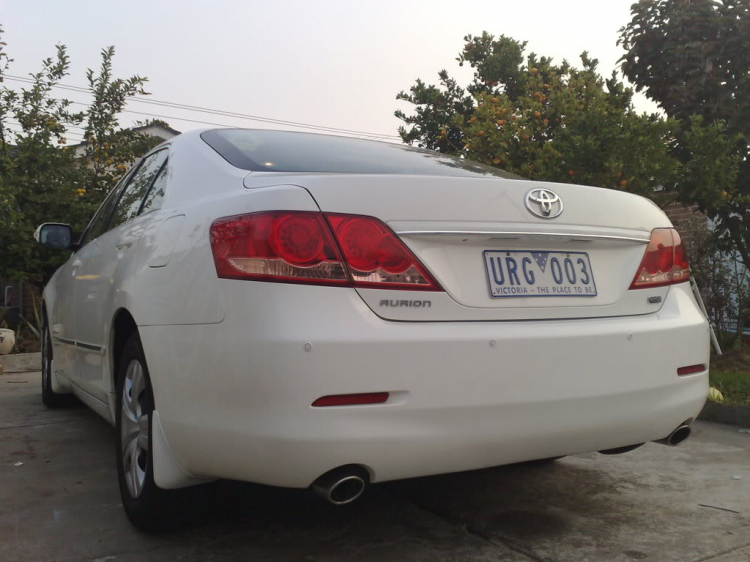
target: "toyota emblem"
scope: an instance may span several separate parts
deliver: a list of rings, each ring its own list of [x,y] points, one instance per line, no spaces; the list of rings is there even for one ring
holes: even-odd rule
[[[538,217],[544,219],[552,219],[558,217],[563,211],[563,204],[561,198],[554,192],[548,189],[540,188],[534,188],[527,193],[525,199],[525,204],[530,213]]]

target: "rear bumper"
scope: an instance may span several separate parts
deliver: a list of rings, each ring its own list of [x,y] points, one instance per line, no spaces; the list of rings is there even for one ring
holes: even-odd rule
[[[367,466],[373,482],[479,468],[534,459],[624,446],[664,438],[681,423],[696,416],[706,400],[708,372],[678,378],[677,367],[709,363],[707,324],[697,307],[687,284],[673,286],[659,313],[634,317],[555,321],[463,323],[404,323],[383,321],[372,313],[353,290],[233,281],[222,281],[225,301],[232,303],[222,324],[142,327],[141,332],[154,386],[157,410],[172,452],[184,471],[198,478],[225,478],[304,488],[324,472],[347,463]],[[323,395],[383,391],[393,393],[386,405],[312,409],[311,402]]]

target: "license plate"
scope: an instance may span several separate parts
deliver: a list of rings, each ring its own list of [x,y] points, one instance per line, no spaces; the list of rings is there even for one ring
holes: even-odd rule
[[[491,298],[526,297],[593,297],[598,295],[588,254],[583,252],[519,251],[512,250],[504,251],[488,250],[483,253]]]

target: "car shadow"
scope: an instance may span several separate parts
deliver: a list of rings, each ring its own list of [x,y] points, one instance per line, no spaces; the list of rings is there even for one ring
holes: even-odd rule
[[[242,527],[268,533],[278,538],[286,535],[303,536],[312,534],[318,536],[345,534],[351,538],[371,534],[373,528],[382,528],[401,519],[393,514],[411,510],[422,512],[431,519],[438,518],[452,525],[461,524],[477,534],[492,533],[523,541],[563,534],[569,530],[569,515],[577,513],[600,513],[612,505],[612,494],[601,494],[603,490],[617,493],[617,488],[602,471],[559,461],[537,465],[526,463],[473,471],[375,484],[356,502],[345,506],[331,506],[307,490],[297,490],[226,481],[221,481],[191,490],[192,498],[185,522],[190,528],[212,527],[224,529]]]

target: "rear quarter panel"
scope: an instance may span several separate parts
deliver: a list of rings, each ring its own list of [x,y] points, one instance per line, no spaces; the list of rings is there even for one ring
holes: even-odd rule
[[[131,300],[134,317],[139,325],[168,325],[218,323],[223,320],[226,307],[232,304],[225,302],[218,282],[210,244],[210,227],[213,221],[222,217],[274,209],[317,211],[317,206],[307,191],[297,186],[279,186],[247,192],[239,181],[210,198],[205,197],[191,203],[161,210],[148,227],[143,238],[136,272],[127,289],[128,293],[139,296]],[[177,238],[166,265],[154,267],[149,264],[162,259],[164,244],[169,243],[162,234],[165,221],[183,216]]]

